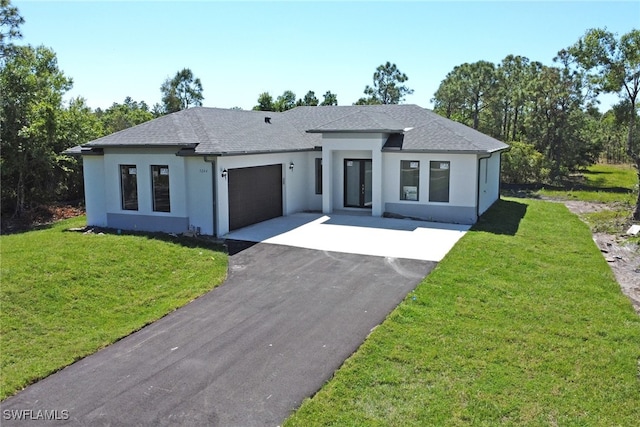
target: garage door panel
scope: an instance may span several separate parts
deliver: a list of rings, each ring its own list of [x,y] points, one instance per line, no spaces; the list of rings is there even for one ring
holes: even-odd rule
[[[229,229],[233,230],[273,218],[282,216],[282,164],[264,166],[230,169],[228,173],[229,199]]]

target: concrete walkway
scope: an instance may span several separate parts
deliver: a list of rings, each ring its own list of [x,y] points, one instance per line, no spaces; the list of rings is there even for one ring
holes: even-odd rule
[[[147,327],[31,386],[0,404],[2,426],[26,425],[123,426],[277,426],[306,398],[314,394],[361,344],[367,336],[434,266],[434,262],[329,252],[269,244],[257,244],[229,258],[229,278],[223,285]],[[44,414],[57,417],[59,421],[42,421]],[[15,421],[18,416],[28,421]]]
[[[422,221],[354,215],[298,213],[284,217],[280,217],[230,232],[225,238],[235,240],[268,243],[320,250],[356,254],[431,261],[439,262],[469,229],[470,225],[447,224]]]

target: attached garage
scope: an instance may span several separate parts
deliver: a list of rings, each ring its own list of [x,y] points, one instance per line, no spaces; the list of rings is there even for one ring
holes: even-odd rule
[[[229,216],[229,229],[233,230],[283,215],[282,174],[282,164],[231,169],[228,172]]]

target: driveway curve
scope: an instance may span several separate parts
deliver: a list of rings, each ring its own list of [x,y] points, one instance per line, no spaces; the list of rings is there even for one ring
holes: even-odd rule
[[[274,426],[279,424],[307,397],[315,393],[359,346],[367,336],[437,263],[433,262],[321,251],[270,244],[256,244],[229,257],[229,276],[223,285],[147,327],[31,386],[0,404],[3,425],[93,425]],[[36,417],[53,413],[58,420],[46,422]],[[28,421],[15,421],[19,414]]]

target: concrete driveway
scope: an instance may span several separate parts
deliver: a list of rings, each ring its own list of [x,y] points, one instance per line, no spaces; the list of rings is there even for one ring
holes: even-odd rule
[[[230,257],[229,278],[223,285],[153,324],[33,385],[0,404],[2,425],[95,425],[124,426],[134,425],[229,426],[274,426],[280,424],[304,399],[318,390],[359,346],[366,337],[437,263],[430,261],[357,255],[270,244],[257,244]],[[59,421],[45,422],[38,417],[56,417]],[[14,420],[18,417],[27,418],[27,422]]]
[[[439,262],[469,229],[469,225],[435,223],[431,222],[403,219],[386,218],[358,215],[301,213],[273,219],[230,232],[226,237],[230,239],[292,246],[320,250],[376,256],[433,261]]]

